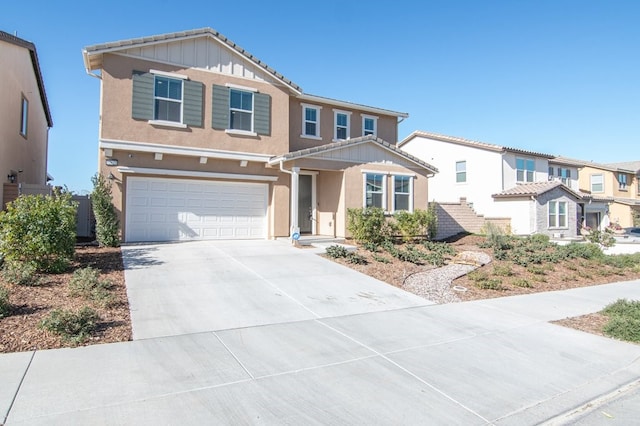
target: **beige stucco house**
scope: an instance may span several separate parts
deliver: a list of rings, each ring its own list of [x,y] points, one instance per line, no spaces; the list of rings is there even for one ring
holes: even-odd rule
[[[128,242],[198,239],[266,238],[286,237],[297,233],[346,237],[346,212],[349,207],[379,206],[389,212],[428,207],[427,178],[437,171],[433,166],[396,148],[398,122],[409,116],[404,113],[306,94],[300,87],[213,29],[201,29],[88,46],[83,51],[86,70],[100,81],[99,172],[113,181],[114,203],[120,215],[123,239]]]
[[[53,125],[35,45],[13,35],[0,31],[0,95],[0,167],[0,176],[3,186],[0,192],[0,208],[7,202],[15,199],[22,185],[45,186],[48,180],[47,169],[48,131]]]

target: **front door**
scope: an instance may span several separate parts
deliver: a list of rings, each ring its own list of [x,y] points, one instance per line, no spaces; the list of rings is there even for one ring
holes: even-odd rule
[[[298,222],[300,230],[300,233],[312,233],[313,206],[312,205],[312,175],[299,175],[298,216]]]

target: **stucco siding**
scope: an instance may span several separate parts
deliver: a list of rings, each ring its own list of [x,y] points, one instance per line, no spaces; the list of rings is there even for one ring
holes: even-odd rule
[[[535,232],[534,225],[536,221],[535,214],[536,210],[533,202],[529,199],[502,199],[496,200],[495,205],[500,209],[503,217],[511,217],[511,232],[515,235],[529,235]]]

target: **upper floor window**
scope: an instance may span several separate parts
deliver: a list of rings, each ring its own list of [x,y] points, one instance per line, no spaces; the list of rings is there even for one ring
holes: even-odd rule
[[[465,183],[467,180],[466,165],[466,161],[459,161],[457,162],[456,163],[456,183]]]
[[[363,203],[364,207],[377,207],[386,210],[386,174],[370,173],[364,173],[364,201]]]
[[[567,228],[567,201],[550,201],[548,204],[548,228]]]
[[[627,188],[627,175],[624,173],[618,173],[618,178],[619,190],[626,190]]]
[[[377,121],[378,117],[372,116],[362,115],[362,122],[363,136],[372,135],[377,137]]]
[[[412,176],[400,175],[394,175],[393,178],[393,210],[396,211],[402,210],[411,211],[413,210],[412,196],[413,188],[413,180]]]
[[[350,135],[350,117],[351,113],[349,112],[334,110],[334,140],[344,140],[349,139]]]
[[[253,93],[248,91],[244,91],[236,89],[230,89],[229,100],[230,98],[230,118],[229,129],[240,130],[249,132],[253,132]]]
[[[533,159],[516,158],[516,182],[534,182],[534,177],[535,163]]]
[[[21,135],[26,137],[27,135],[28,123],[28,101],[23,94],[21,104],[21,112],[20,133]]]
[[[320,113],[321,107],[314,106],[303,104],[302,109],[302,136],[316,138],[320,138]]]
[[[571,187],[571,170],[567,168],[563,168],[559,167],[557,169],[557,175],[555,179],[554,177],[554,167],[549,167],[549,180],[553,180],[556,179],[561,181],[564,184],[570,187]]]
[[[590,175],[590,184],[591,192],[594,193],[600,193],[604,192],[604,182],[603,175],[601,174]]]
[[[182,92],[182,80],[156,75],[155,80],[154,98],[155,98],[154,120],[182,123],[182,103],[183,99]]]

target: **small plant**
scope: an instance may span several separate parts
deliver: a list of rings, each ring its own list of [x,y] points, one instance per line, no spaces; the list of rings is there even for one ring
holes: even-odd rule
[[[504,287],[502,285],[502,280],[496,278],[492,278],[490,279],[489,279],[477,282],[476,284],[480,289],[489,290],[504,290]]]
[[[579,268],[572,263],[566,263],[565,265],[566,269],[574,271],[577,271],[578,269]]]
[[[532,288],[533,286],[529,281],[523,278],[519,278],[514,280],[513,280],[512,284],[515,286],[523,288]]]
[[[52,310],[49,315],[40,322],[40,327],[46,330],[62,336],[67,341],[77,344],[84,343],[95,329],[99,320],[99,316],[94,310],[86,306],[77,311],[58,309]]]
[[[6,262],[2,271],[2,276],[6,281],[17,285],[30,286],[36,286],[42,284],[42,279],[37,273],[37,267],[32,263],[12,260]]]
[[[527,271],[535,275],[545,275],[546,273],[545,269],[542,267],[537,266],[533,265],[531,265],[527,267]]]
[[[9,314],[11,310],[11,305],[9,301],[9,291],[4,286],[0,286],[0,318],[2,318],[9,315]]]
[[[608,229],[604,231],[605,232],[595,229],[585,236],[588,241],[594,244],[599,244],[605,247],[612,247],[615,243],[615,239],[612,234],[612,232]]]
[[[109,291],[111,284],[109,281],[100,279],[100,273],[97,269],[90,267],[87,267],[75,270],[69,282],[70,295],[74,297],[82,297],[93,300],[102,306],[105,307],[113,302],[113,296]]]
[[[100,174],[96,174],[91,179],[94,186],[93,190],[90,196],[93,212],[96,220],[96,238],[100,246],[115,247],[120,245],[118,230],[119,224],[116,211],[112,201],[111,184]]]
[[[475,270],[467,275],[467,277],[475,283],[477,284],[478,282],[485,281],[489,279],[489,274],[484,271],[479,270]]]
[[[377,262],[387,264],[391,263],[391,259],[376,253],[375,252],[372,256],[373,259]]]
[[[365,265],[368,263],[366,259],[362,256],[354,252],[350,252],[346,257],[347,262],[352,264]]]
[[[366,250],[370,252],[375,253],[379,250],[380,245],[378,243],[370,242],[366,242],[363,244],[363,248]]]
[[[435,213],[432,209],[428,210],[415,209],[412,213],[404,210],[394,213],[395,227],[400,233],[404,242],[406,242],[427,237],[432,238],[431,236],[433,224],[436,220]]]
[[[610,318],[608,322],[604,327],[603,332],[608,336],[631,342],[640,342],[640,301],[631,301],[624,299],[620,299],[604,308],[602,313]]]
[[[507,264],[503,265],[497,265],[497,264],[493,266],[493,271],[494,275],[501,276],[511,276],[513,275],[513,271],[510,265]]]
[[[326,248],[326,252],[327,256],[328,256],[335,259],[339,258],[343,258],[347,257],[348,253],[348,251],[344,246],[338,245],[332,245]]]
[[[393,227],[386,219],[384,212],[381,208],[349,208],[347,211],[347,228],[355,240],[360,243],[365,243],[367,242],[379,244],[389,240],[394,233]]]
[[[450,256],[452,257],[456,255],[456,251],[454,247],[447,243],[441,242],[437,242],[426,240],[423,243],[424,247],[430,251],[442,254],[444,256]]]

